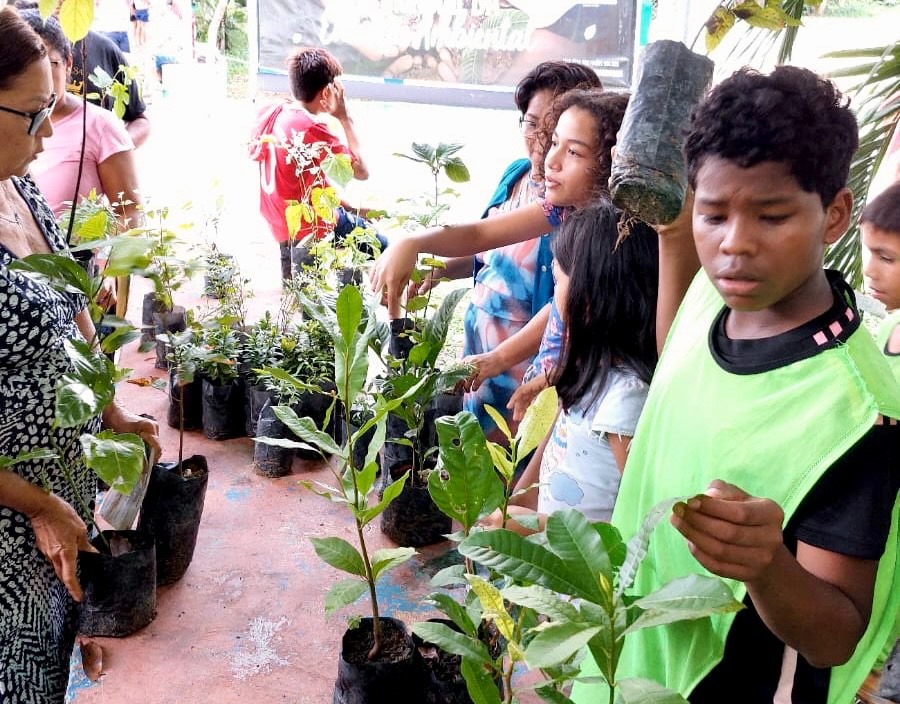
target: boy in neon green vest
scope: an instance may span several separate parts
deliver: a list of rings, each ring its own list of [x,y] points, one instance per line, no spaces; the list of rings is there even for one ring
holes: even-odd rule
[[[876,339],[879,348],[885,355],[896,379],[900,382],[900,181],[883,192],[864,208],[860,218],[863,249],[863,266],[866,288],[871,295],[882,302],[888,310],[888,316],[880,326]],[[875,665],[875,670],[881,670],[894,644],[900,637],[900,614],[895,620],[893,631]]]
[[[643,516],[657,501],[674,496],[693,496],[675,505],[670,523],[657,528],[635,583],[636,594],[647,594],[676,577],[704,570],[723,577],[747,607],[742,612],[639,631],[627,637],[616,677],[642,676],[657,680],[698,704],[849,704],[887,638],[900,600],[895,579],[900,468],[900,390],[859,317],[852,292],[839,274],[823,270],[824,247],[840,239],[850,220],[852,196],[846,186],[850,160],[857,146],[857,124],[836,88],[807,70],[781,66],[768,76],[743,69],[716,87],[695,113],[685,150],[694,199],[692,216],[660,231],[659,331],[670,330],[630,452],[612,521],[626,536],[635,533]],[[607,702],[603,687],[582,681],[571,695],[578,704]],[[597,673],[588,662],[582,674]]]

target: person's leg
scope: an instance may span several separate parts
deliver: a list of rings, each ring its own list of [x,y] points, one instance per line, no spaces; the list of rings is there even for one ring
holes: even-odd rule
[[[291,279],[291,243],[289,241],[279,243],[280,257],[281,275],[283,281]]]

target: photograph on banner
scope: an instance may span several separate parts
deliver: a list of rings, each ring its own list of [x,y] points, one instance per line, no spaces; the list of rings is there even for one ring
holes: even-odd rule
[[[630,82],[635,40],[635,0],[606,0],[602,2],[579,3],[556,0],[258,0],[259,26],[259,62],[261,73],[284,72],[285,59],[296,46],[323,46],[340,59],[346,75],[351,76],[470,86],[513,86],[539,62],[554,59],[577,61],[592,66],[607,86],[627,86]]]

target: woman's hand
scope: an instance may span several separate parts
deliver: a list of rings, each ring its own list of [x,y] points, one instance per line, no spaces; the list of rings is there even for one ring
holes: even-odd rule
[[[116,281],[114,277],[104,277],[101,282],[96,298],[96,303],[104,310],[109,310],[115,306],[117,301]]]
[[[136,415],[125,409],[114,401],[104,410],[103,417],[104,425],[117,433],[132,433],[137,435],[149,446],[152,457],[159,457],[161,453],[161,447],[159,441],[159,427],[156,421]]]
[[[81,602],[83,597],[83,592],[77,577],[77,555],[79,550],[97,552],[88,542],[86,525],[74,509],[60,497],[52,494],[46,494],[46,498],[37,510],[29,516],[36,539],[36,547],[51,563],[57,576],[63,583],[74,600]]]
[[[371,288],[376,295],[383,295],[390,319],[397,319],[402,317],[401,297],[409,282],[417,262],[419,251],[415,240],[408,238],[399,238],[377,258],[373,269],[370,275]]]
[[[540,392],[549,386],[549,381],[545,373],[541,373],[528,382],[522,385],[513,393],[506,408],[513,411],[513,420],[517,422],[521,421],[529,407]]]
[[[433,267],[420,283],[410,281],[406,290],[406,299],[408,300],[416,296],[425,294],[436,287],[441,281],[441,276]]]
[[[506,371],[507,367],[495,352],[497,351],[493,351],[486,353],[467,356],[462,359],[462,363],[473,367],[473,373],[469,378],[465,385],[469,391],[476,391],[486,380],[499,375]]]

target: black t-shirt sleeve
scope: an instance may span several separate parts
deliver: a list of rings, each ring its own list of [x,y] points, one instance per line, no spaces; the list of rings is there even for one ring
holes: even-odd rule
[[[892,512],[900,483],[900,425],[876,425],[828,470],[805,498],[789,522],[786,532],[790,538],[825,550],[863,559],[877,560],[881,557],[891,525]]]

